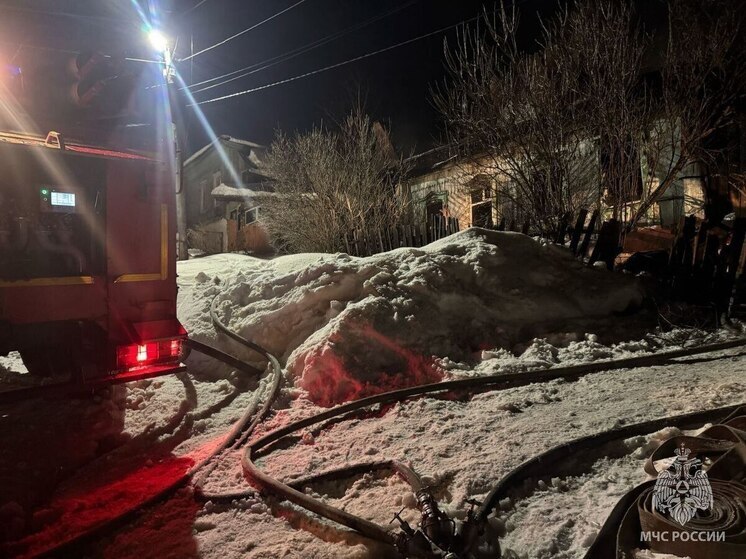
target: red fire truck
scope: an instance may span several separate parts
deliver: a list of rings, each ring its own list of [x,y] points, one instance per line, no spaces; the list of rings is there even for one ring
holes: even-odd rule
[[[84,72],[94,58],[90,55],[74,60],[78,73],[73,103],[44,100],[47,117],[37,117],[22,101],[29,97],[39,105],[28,84],[19,85],[20,69],[14,69],[4,85],[0,81],[0,356],[18,350],[30,372],[44,376],[65,374],[82,382],[142,378],[182,370],[180,362],[186,333],[176,318],[175,191],[171,122],[137,123],[120,118],[89,121],[84,116],[97,97],[106,100],[106,91],[129,81],[98,71],[98,78],[81,87]],[[50,115],[49,107],[66,109]]]

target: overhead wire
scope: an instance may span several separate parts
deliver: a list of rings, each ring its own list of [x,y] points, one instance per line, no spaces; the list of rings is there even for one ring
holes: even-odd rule
[[[197,93],[223,85],[230,82],[264,70],[273,66],[292,59],[338,39],[350,33],[361,29],[388,17],[409,7],[420,0],[412,0],[384,13],[379,14],[369,19],[327,36],[258,63],[189,85],[189,89],[220,80],[225,81],[195,90],[192,93]]]
[[[459,22],[404,41],[343,61],[274,82],[249,89],[193,103],[187,106],[196,106],[213,103],[281,85],[295,81],[365,59],[412,43],[425,38],[445,32],[449,30],[471,22],[476,20],[481,16],[476,16]]]
[[[199,2],[190,8],[189,8],[180,14],[180,16],[183,16],[195,10],[210,0],[200,0]]]
[[[287,12],[304,3],[307,0],[299,0],[290,6],[239,32],[210,46],[200,50],[184,58],[180,59],[180,61],[186,61],[194,58],[198,56],[221,46],[244,34],[249,32],[274,19]]]

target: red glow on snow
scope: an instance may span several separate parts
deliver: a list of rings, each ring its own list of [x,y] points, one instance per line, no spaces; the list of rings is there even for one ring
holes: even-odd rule
[[[78,486],[61,491],[57,497],[42,510],[36,512],[35,519],[39,525],[37,532],[18,542],[11,545],[11,554],[21,557],[30,557],[42,554],[67,541],[128,511],[134,506],[145,501],[178,480],[194,463],[193,458],[168,456],[150,465],[121,473],[120,477],[107,483],[98,484],[92,479],[88,484],[84,481]]]
[[[352,331],[354,343],[364,345],[365,349],[360,355],[376,355],[379,361],[386,365],[376,365],[357,359],[354,355],[342,356],[335,351],[334,338],[320,350],[306,357],[300,385],[307,391],[311,400],[318,405],[328,407],[344,402],[396,389],[442,381],[444,375],[437,367],[432,358],[417,353],[403,346],[369,326],[359,326]],[[345,341],[349,344],[349,334]],[[370,350],[372,345],[375,351]]]

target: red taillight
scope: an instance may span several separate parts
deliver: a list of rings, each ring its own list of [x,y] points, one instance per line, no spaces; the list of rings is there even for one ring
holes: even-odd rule
[[[173,339],[120,346],[117,349],[117,369],[130,369],[141,366],[164,362],[172,362],[180,360],[182,352],[182,338]]]

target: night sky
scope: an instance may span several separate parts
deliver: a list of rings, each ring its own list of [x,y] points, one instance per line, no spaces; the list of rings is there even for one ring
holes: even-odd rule
[[[374,118],[390,124],[395,146],[405,152],[429,149],[439,133],[438,116],[431,103],[430,87],[443,78],[443,38],[455,38],[456,30],[451,30],[355,63],[283,85],[203,106],[204,111],[218,134],[228,134],[267,144],[278,127],[285,131],[306,130],[324,120],[329,122],[344,114],[358,89],[365,94],[368,109]],[[493,3],[476,0],[308,0],[254,30],[177,66],[186,83],[196,82],[273,58],[391,11],[390,15],[293,59],[195,96],[200,101],[282,80],[410,39],[476,16]],[[106,53],[126,52],[148,55],[132,0],[0,0],[0,60],[22,62],[30,57],[53,56],[60,50],[94,49]],[[201,0],[161,0],[157,4],[166,36],[178,41],[176,60],[214,44],[295,4],[299,0],[207,0],[195,8]],[[557,3],[553,0],[519,0],[525,37],[531,37],[538,29],[537,11],[546,16]],[[194,118],[190,123],[189,147],[194,151],[209,140]]]
[[[203,107],[205,113],[218,130],[263,142],[269,141],[276,126],[288,131],[306,129],[314,123],[339,118],[348,107],[359,89],[367,99],[367,106],[374,118],[390,122],[395,143],[403,149],[425,149],[437,132],[437,115],[430,103],[429,86],[443,76],[443,33],[366,59],[301,80]],[[194,82],[267,59],[395,9],[400,11],[297,58],[227,85],[196,95],[200,100],[277,81],[388,46],[473,17],[481,11],[482,2],[475,0],[462,0],[457,2],[392,0],[307,0],[304,4],[236,40],[234,44],[211,51],[195,59]],[[211,0],[189,14],[183,26],[186,35],[194,30],[195,49],[212,44],[228,33],[237,31],[276,12],[279,5],[292,5],[295,0],[249,2],[238,0]],[[181,70],[186,79],[192,74],[188,62]],[[214,9],[217,5],[226,6],[225,10]]]
[[[324,120],[328,122],[340,117],[349,107],[357,91],[363,91],[372,117],[390,123],[395,145],[404,151],[428,149],[438,133],[438,117],[430,102],[430,85],[443,78],[443,39],[456,37],[454,29],[364,60],[297,81],[202,107],[217,133],[228,134],[263,143],[270,143],[275,129],[306,130]],[[195,95],[200,101],[278,81],[404,41],[476,16],[481,12],[484,3],[478,0],[439,1],[429,0],[305,0],[302,4],[226,44],[176,66],[186,82],[193,83],[270,59],[386,13],[393,13],[300,56],[225,85]],[[17,62],[40,56],[55,56],[55,50],[95,49],[108,54],[125,50],[131,54],[142,50],[144,41],[131,0],[1,0],[0,5],[0,53],[5,61],[14,57]],[[176,59],[190,55],[192,43],[195,53],[294,4],[299,0],[208,0],[194,9],[200,0],[165,0],[159,3],[163,29],[171,40],[178,40]],[[189,145],[193,151],[208,141],[194,119],[190,124]],[[546,2],[529,0],[521,2],[527,18]]]

